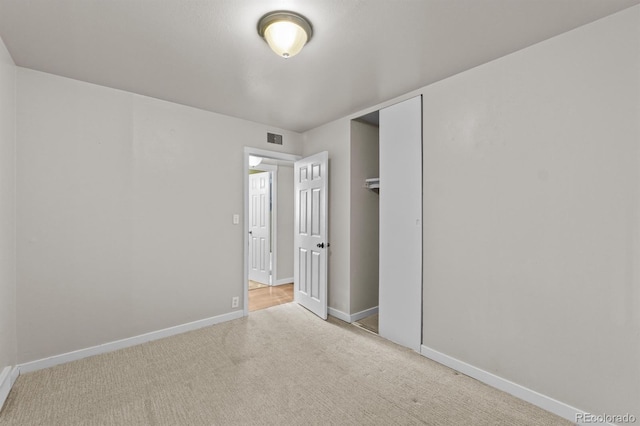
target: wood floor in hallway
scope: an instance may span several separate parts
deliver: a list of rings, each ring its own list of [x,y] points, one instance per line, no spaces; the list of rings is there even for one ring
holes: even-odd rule
[[[293,302],[293,283],[276,286],[269,286],[251,289],[249,291],[249,312],[251,312],[286,303]]]

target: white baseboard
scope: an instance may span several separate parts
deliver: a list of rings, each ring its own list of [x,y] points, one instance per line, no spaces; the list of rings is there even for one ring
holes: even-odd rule
[[[478,380],[490,386],[498,389],[566,419],[576,424],[577,414],[585,414],[585,412],[569,405],[500,377],[430,348],[422,345],[420,352],[422,355],[430,359]]]
[[[351,315],[351,321],[349,322],[355,322],[361,319],[375,314],[378,313],[378,306],[373,307],[356,313]]]
[[[294,282],[294,278],[292,277],[290,278],[285,278],[277,280],[275,282],[274,286],[277,286],[286,284],[290,284]]]
[[[329,315],[346,322],[352,323],[366,317],[374,314],[378,312],[378,308],[377,306],[352,314],[347,314],[343,312],[333,308],[329,307],[328,310]]]
[[[350,319],[350,315],[336,309],[329,307],[328,308],[328,314],[336,318],[346,322],[351,322]]]
[[[99,345],[54,356],[21,364],[17,365],[20,373],[30,372],[104,353],[110,352],[128,347],[190,331],[243,317],[243,310],[237,310],[229,313],[188,323],[152,332]]]
[[[7,366],[2,371],[0,374],[0,410],[1,410],[16,380],[19,375],[19,368]]]

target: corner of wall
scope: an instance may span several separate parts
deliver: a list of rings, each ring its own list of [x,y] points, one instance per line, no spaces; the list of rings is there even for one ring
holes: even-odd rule
[[[329,280],[328,284],[329,307],[346,314],[350,307],[349,294],[349,283],[350,271],[349,264],[350,242],[349,236],[350,216],[350,171],[350,119],[343,118],[326,124],[303,133],[304,157],[323,151],[328,151],[329,155],[329,235],[331,246],[329,254]]]
[[[17,329],[16,296],[17,288],[16,265],[16,184],[17,144],[17,67],[3,41],[0,39],[0,109],[0,246],[2,262],[0,266],[0,332],[0,405],[1,409],[18,375],[17,360]]]
[[[16,366],[12,367],[5,367],[0,373],[0,412],[1,412],[12,388],[19,375],[19,368]]]

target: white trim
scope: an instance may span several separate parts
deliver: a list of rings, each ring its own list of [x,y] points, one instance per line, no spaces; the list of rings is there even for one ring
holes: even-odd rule
[[[243,310],[237,310],[229,313],[159,330],[132,337],[90,347],[18,365],[20,373],[30,372],[77,360],[96,355],[101,354],[168,337],[190,331],[243,317]]]
[[[270,237],[271,249],[271,256],[270,285],[275,285],[275,280],[277,276],[278,262],[277,250],[278,238],[277,239],[278,231],[277,225],[278,209],[277,210],[278,203],[278,166],[273,166],[275,170],[270,171],[271,179],[271,188],[270,192],[271,198],[271,210],[270,214],[271,226],[271,233]]]
[[[328,314],[340,320],[350,323],[351,322],[350,318],[350,315],[336,309],[329,307],[328,308]]]
[[[303,158],[303,157],[299,155],[286,153],[282,152],[271,151],[257,148],[245,146],[244,151],[247,156],[245,164],[248,168],[248,155],[250,154],[256,156],[268,158],[277,160],[281,160],[294,162],[299,160]]]
[[[276,280],[274,284],[274,286],[277,286],[286,284],[290,284],[294,282],[294,278],[292,277],[288,278],[285,278]]]
[[[20,372],[18,366],[12,367],[8,366],[4,368],[0,374],[0,410],[1,410]]]
[[[478,380],[490,386],[510,394],[514,396],[575,423],[578,414],[585,414],[585,412],[576,408],[535,391],[525,387],[469,364],[425,346],[421,345],[420,353],[424,356],[430,359]]]
[[[248,254],[248,233],[249,227],[248,218],[249,214],[248,209],[249,166],[248,163],[249,155],[261,156],[267,158],[295,162],[303,157],[297,155],[271,151],[245,146],[243,157],[243,172],[244,176],[243,181],[243,211],[244,215],[243,226],[243,282],[242,286],[244,295],[243,300],[243,315],[246,316],[249,314],[248,307]]]
[[[352,323],[357,321],[368,316],[378,313],[378,306],[370,308],[353,314],[347,314],[334,308],[328,307],[328,314],[336,318],[349,323]]]
[[[361,319],[375,314],[378,313],[378,306],[376,306],[350,315],[351,321],[349,322],[355,322]]]

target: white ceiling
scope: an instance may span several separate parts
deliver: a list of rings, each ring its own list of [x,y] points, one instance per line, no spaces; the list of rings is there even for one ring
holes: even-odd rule
[[[639,3],[638,0],[242,0],[0,0],[0,34],[17,65],[170,101],[295,131],[304,131],[379,103]],[[306,48],[297,56],[288,60],[276,57],[256,32],[257,21],[265,13],[277,9],[295,10],[311,19],[315,34]]]

